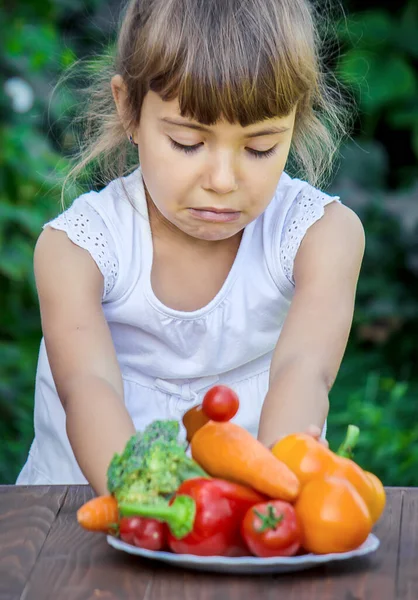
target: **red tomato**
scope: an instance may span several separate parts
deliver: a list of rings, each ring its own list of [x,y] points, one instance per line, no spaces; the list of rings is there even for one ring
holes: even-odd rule
[[[139,517],[122,517],[119,523],[119,530],[120,538],[125,542],[149,550],[160,550],[165,546],[166,536],[166,529],[164,523],[154,519]]]
[[[229,387],[222,385],[212,387],[205,395],[202,404],[202,409],[205,415],[211,420],[221,422],[229,421],[237,413],[239,406],[239,400],[237,394]]]
[[[294,508],[290,503],[279,500],[272,500],[254,506],[248,510],[242,522],[241,529],[241,533],[251,552],[255,555],[259,557],[292,556],[296,554],[301,545],[301,532]]]

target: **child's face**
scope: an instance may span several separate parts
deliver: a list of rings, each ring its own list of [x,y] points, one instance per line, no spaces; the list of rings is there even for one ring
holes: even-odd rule
[[[286,117],[270,119],[246,127],[221,121],[212,126],[203,126],[199,123],[180,116],[177,100],[165,102],[155,92],[148,92],[144,99],[139,127],[134,133],[134,138],[138,145],[142,174],[150,197],[159,211],[170,223],[191,237],[209,241],[218,241],[234,236],[264,211],[272,198],[288,157],[294,125],[295,111]]]

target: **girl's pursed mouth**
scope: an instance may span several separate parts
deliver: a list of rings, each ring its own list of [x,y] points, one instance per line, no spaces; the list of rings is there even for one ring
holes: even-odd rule
[[[241,213],[240,211],[236,211],[232,209],[226,209],[224,208],[220,209],[212,207],[205,208],[189,208],[188,211],[194,218],[201,220],[215,222],[231,222],[239,220]]]
[[[205,207],[200,207],[198,208],[193,208],[193,210],[198,210],[203,211],[212,212],[220,214],[221,213],[237,213],[241,211],[236,211],[235,209],[225,208]]]

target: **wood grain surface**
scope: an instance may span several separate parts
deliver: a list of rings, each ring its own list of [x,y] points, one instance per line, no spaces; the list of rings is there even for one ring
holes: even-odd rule
[[[168,567],[157,562],[128,555],[114,549],[107,544],[105,535],[86,532],[79,527],[76,521],[76,510],[93,495],[89,486],[0,486],[0,600],[245,600],[276,600],[280,598],[291,600],[416,600],[418,596],[418,488],[387,488],[387,505],[384,515],[374,530],[381,542],[379,550],[370,556],[324,566],[299,573],[279,575],[234,575],[207,573]]]
[[[19,598],[40,554],[52,525],[55,520],[67,492],[67,486],[40,487],[24,486],[8,486],[0,488],[0,600],[12,600]]]

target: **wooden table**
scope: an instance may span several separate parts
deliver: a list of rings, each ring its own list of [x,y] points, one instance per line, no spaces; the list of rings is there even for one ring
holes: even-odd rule
[[[107,544],[105,535],[86,532],[77,525],[75,514],[78,507],[93,495],[89,486],[0,486],[0,600],[183,600],[343,600],[416,600],[418,596],[418,488],[387,488],[388,501],[384,516],[374,529],[381,542],[380,548],[373,555],[297,573],[281,575],[244,576],[204,573],[173,568],[114,550]]]

